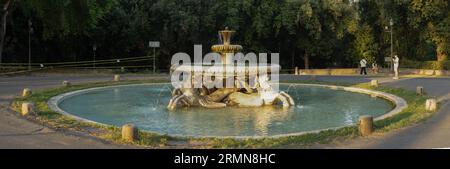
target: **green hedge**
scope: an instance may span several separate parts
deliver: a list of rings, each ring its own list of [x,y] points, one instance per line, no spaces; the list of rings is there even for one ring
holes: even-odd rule
[[[450,70],[450,61],[419,61],[405,60],[401,60],[400,63],[400,67],[405,68],[421,69],[440,70]]]

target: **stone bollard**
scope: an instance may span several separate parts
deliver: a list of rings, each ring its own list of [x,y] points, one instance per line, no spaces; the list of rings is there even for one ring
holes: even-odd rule
[[[22,95],[23,97],[27,97],[31,95],[32,93],[31,89],[27,88],[26,88],[24,89],[23,90]]]
[[[426,110],[429,111],[436,111],[437,109],[437,100],[435,99],[427,99],[426,102],[425,107],[426,105]]]
[[[295,75],[299,75],[298,68],[299,67],[295,67]]]
[[[70,87],[71,85],[72,84],[68,81],[63,81],[62,84],[64,87]]]
[[[136,125],[130,124],[126,124],[122,126],[122,138],[123,140],[128,142],[132,142],[137,139],[138,129],[134,126]]]
[[[421,86],[417,86],[416,89],[416,94],[419,95],[424,95],[424,88]]]
[[[371,86],[376,87],[378,87],[378,80],[371,80]]]
[[[359,123],[358,125],[359,131],[362,136],[366,136],[370,135],[373,131],[373,117],[371,116],[360,116],[359,119]]]
[[[118,74],[114,75],[114,81],[118,82],[119,80],[120,82],[120,75],[116,75]]]
[[[21,111],[21,115],[24,116],[25,116],[29,115],[34,114],[34,106],[33,104],[28,102],[23,102],[25,103],[22,103]]]

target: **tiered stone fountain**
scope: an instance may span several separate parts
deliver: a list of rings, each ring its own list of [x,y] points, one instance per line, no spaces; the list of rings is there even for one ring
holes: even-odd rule
[[[234,45],[229,42],[234,31],[226,29],[219,31],[223,44],[214,45],[211,47],[212,51],[220,54],[221,58],[221,63],[214,65],[189,65],[175,66],[170,69],[173,71],[181,71],[189,75],[189,79],[184,84],[172,91],[172,97],[167,107],[170,111],[181,107],[200,106],[207,108],[222,108],[228,106],[253,107],[272,105],[280,105],[285,108],[295,105],[294,100],[286,92],[279,92],[273,88],[273,83],[270,82],[268,74],[274,75],[279,72],[275,70],[280,70],[280,66],[276,64],[254,65],[237,65],[233,62],[235,61],[234,54],[242,50],[242,45]],[[215,80],[219,80],[223,85],[223,87],[219,87],[209,84],[213,82],[201,80],[208,76]],[[225,85],[228,83],[233,83],[230,85]]]

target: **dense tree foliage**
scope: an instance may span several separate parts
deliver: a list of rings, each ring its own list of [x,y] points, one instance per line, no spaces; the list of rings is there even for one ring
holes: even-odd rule
[[[3,6],[9,2],[14,1],[8,9],[2,9],[9,12],[3,25],[7,28],[4,38],[3,62],[26,62],[28,54],[28,19],[33,22],[32,46],[34,63],[51,62],[66,62],[92,60],[92,45],[97,44],[97,59],[110,59],[150,55],[151,49],[146,45],[150,40],[161,41],[161,46],[158,50],[158,63],[160,69],[167,69],[171,56],[178,51],[192,53],[194,44],[203,44],[203,52],[209,52],[209,47],[218,42],[217,31],[227,26],[238,32],[233,39],[234,43],[241,44],[246,52],[279,52],[282,66],[288,68],[295,66],[310,68],[341,67],[355,67],[359,59],[364,58],[370,62],[375,61],[381,64],[390,54],[390,28],[389,19],[393,20],[394,52],[404,59],[413,60],[447,60],[449,53],[450,8],[448,0],[238,0],[0,0]],[[145,65],[150,63],[140,62]]]

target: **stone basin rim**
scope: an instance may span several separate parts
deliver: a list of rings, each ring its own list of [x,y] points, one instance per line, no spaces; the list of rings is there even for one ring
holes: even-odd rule
[[[318,84],[296,83],[278,83],[281,85],[304,86],[320,87],[335,90],[343,90],[343,91],[359,93],[378,97],[388,101],[393,104],[394,104],[394,108],[387,113],[374,117],[374,121],[382,120],[393,116],[399,113],[408,107],[407,102],[402,98],[395,95],[383,92],[353,87],[349,87],[333,85]],[[116,85],[90,88],[78,90],[57,95],[49,99],[47,103],[50,109],[58,113],[72,118],[80,122],[84,122],[91,123],[103,126],[109,126],[122,127],[98,122],[77,116],[72,114],[65,111],[59,107],[59,103],[64,100],[71,97],[76,96],[87,93],[97,90],[102,90],[112,88],[128,86],[137,86],[160,85],[169,85],[172,83],[140,83],[138,84],[134,84]],[[308,131],[298,132],[268,136],[213,136],[215,135],[207,136],[196,136],[188,135],[170,134],[166,134],[154,131],[148,130],[144,130],[142,131],[154,133],[161,135],[166,135],[174,137],[183,138],[223,138],[246,139],[277,138],[295,136],[299,136],[307,134],[319,133],[323,131],[332,130],[337,130],[345,127],[354,126],[356,124],[346,125],[335,127]]]

